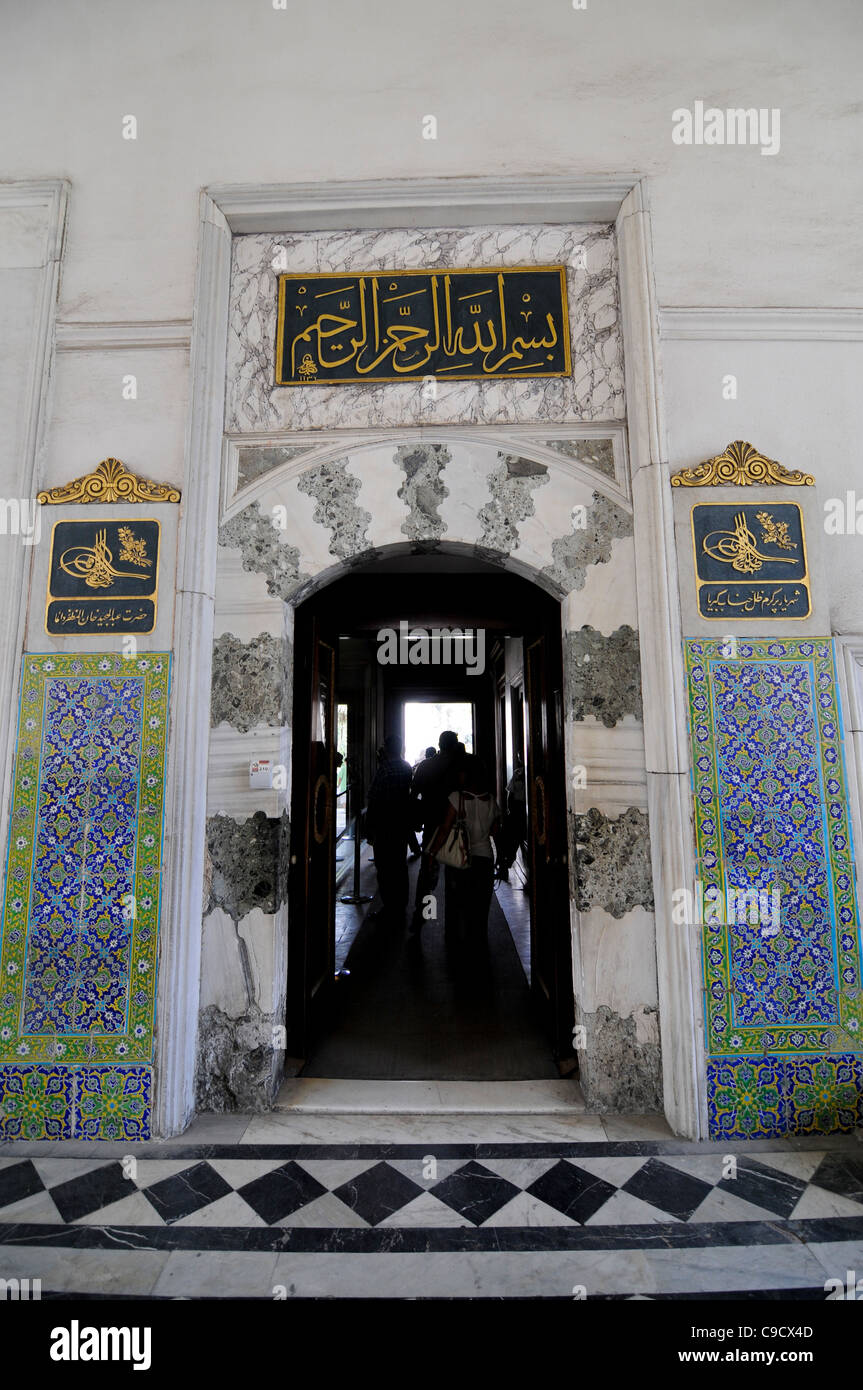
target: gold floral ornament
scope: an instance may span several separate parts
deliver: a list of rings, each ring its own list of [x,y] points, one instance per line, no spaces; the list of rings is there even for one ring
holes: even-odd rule
[[[135,536],[129,527],[120,526],[118,533],[121,544],[119,555],[120,560],[142,565],[149,569],[152,565],[152,561],[146,557],[146,540]]]
[[[106,542],[106,529],[97,532],[93,547],[72,546],[62,554],[59,561],[60,568],[74,578],[83,578],[86,586],[91,588],[110,587],[116,578],[148,578],[142,572],[117,570],[113,564],[114,557]],[[142,539],[135,538],[129,528],[121,527],[119,531],[121,542],[119,559],[151,567],[152,562],[146,558],[146,542]]]
[[[750,443],[739,440],[728,445],[724,452],[694,467],[680,470],[671,477],[671,486],[754,485],[814,485],[814,477],[797,470],[788,470],[780,463],[760,454]]]
[[[181,492],[169,484],[151,482],[129,471],[119,459],[109,458],[102,461],[94,471],[67,484],[37,493],[37,500],[41,505],[77,503],[83,504],[124,502],[129,503],[160,502],[180,503]]]
[[[778,548],[786,550],[797,548],[797,543],[791,541],[788,530],[788,522],[775,522],[771,514],[766,511],[762,511],[755,514],[762,527],[762,542],[766,544],[775,544]]]

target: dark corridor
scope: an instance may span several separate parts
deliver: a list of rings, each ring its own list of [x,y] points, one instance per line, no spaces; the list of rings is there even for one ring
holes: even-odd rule
[[[494,894],[489,915],[488,949],[475,957],[467,957],[447,939],[444,893],[440,893],[441,916],[424,924],[420,938],[393,931],[361,909],[344,907],[342,913],[360,916],[359,928],[352,933],[342,969],[334,991],[328,1025],[301,1074],[308,1077],[417,1080],[514,1080],[552,1078],[558,1075],[546,1037],[530,997],[528,981],[498,895]],[[375,891],[374,865],[363,865],[362,883],[368,894]],[[417,863],[411,864],[411,891],[416,885]],[[369,848],[363,845],[363,860],[369,860]]]
[[[480,561],[430,553],[377,562],[328,586],[295,611],[294,757],[287,1028],[297,1073],[307,1077],[416,1080],[529,1080],[572,1074],[572,992],[562,732],[560,606],[535,585]],[[437,894],[436,918],[425,921],[419,937],[374,915],[380,904],[371,847],[363,837],[364,810],[379,747],[387,733],[409,738],[405,753],[412,766],[437,728],[435,720],[454,729],[487,768],[493,793],[503,810],[518,758],[525,768],[526,826],[508,881],[497,885],[489,910],[487,948],[465,954],[446,927],[445,894]],[[470,657],[467,647],[427,647],[431,660],[407,661],[403,644],[395,660],[384,661],[385,632],[397,634],[406,627],[477,633]],[[414,901],[418,861],[410,863],[410,906]]]

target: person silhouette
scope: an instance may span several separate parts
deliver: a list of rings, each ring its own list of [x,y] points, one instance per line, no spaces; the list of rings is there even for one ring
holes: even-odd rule
[[[381,909],[368,914],[370,918],[385,917],[395,922],[403,918],[409,895],[409,883],[406,856],[409,837],[409,806],[412,769],[402,755],[403,743],[399,735],[391,734],[385,738],[381,757],[369,790],[366,816],[367,836],[373,844],[379,892],[383,905]]]
[[[435,892],[439,879],[440,864],[429,854],[429,846],[447,812],[447,796],[458,783],[459,739],[454,731],[444,730],[439,737],[439,750],[422,761],[415,770],[411,788],[411,801],[414,812],[413,824],[423,826],[422,858],[417,879],[414,911],[410,928],[412,935],[421,932],[424,919],[423,911],[427,898]]]
[[[494,883],[495,851],[492,841],[500,832],[500,808],[491,790],[490,780],[481,759],[467,754],[459,763],[459,787],[450,793],[445,817],[429,848],[432,855],[443,844],[457,817],[464,818],[470,842],[470,864],[462,869],[446,867],[446,922],[448,934],[471,945],[480,945],[487,939],[488,915]]]

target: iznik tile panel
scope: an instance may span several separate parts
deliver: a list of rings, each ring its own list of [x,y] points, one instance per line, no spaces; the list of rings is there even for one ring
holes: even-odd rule
[[[152,1068],[142,1066],[94,1067],[57,1065],[26,1067],[0,1066],[0,1140],[21,1139],[31,1141],[68,1139],[101,1140],[141,1140],[150,1138]]]
[[[863,1041],[859,926],[833,647],[830,639],[735,642],[725,639],[686,641],[699,877],[703,904],[703,958],[709,1062],[708,1083],[711,1132],[717,1135],[756,1136],[851,1129],[857,1121],[863,1084]]]
[[[170,657],[162,653],[136,657],[76,655],[26,656],[24,661],[0,960],[0,1068],[3,1074],[2,1131],[12,1138],[16,1118],[27,1121],[29,1138],[40,1114],[54,1137],[105,1137],[102,1120],[122,1115],[129,1124],[119,1131],[133,1138],[146,1124],[153,1045],[163,819],[163,791]]]

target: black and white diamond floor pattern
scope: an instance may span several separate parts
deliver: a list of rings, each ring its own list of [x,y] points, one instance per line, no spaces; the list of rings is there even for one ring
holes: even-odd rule
[[[561,1157],[552,1150],[538,1155],[533,1145],[528,1156],[437,1157],[432,1153],[379,1157],[324,1157],[246,1156],[242,1146],[225,1147],[203,1157],[118,1160],[0,1157],[0,1222],[4,1224],[86,1225],[103,1227],[324,1228],[462,1228],[641,1227],[657,1223],[720,1223],[811,1220],[863,1216],[863,1159],[847,1152],[794,1151],[737,1157],[737,1172],[727,1176],[723,1154],[632,1153],[607,1152]]]

